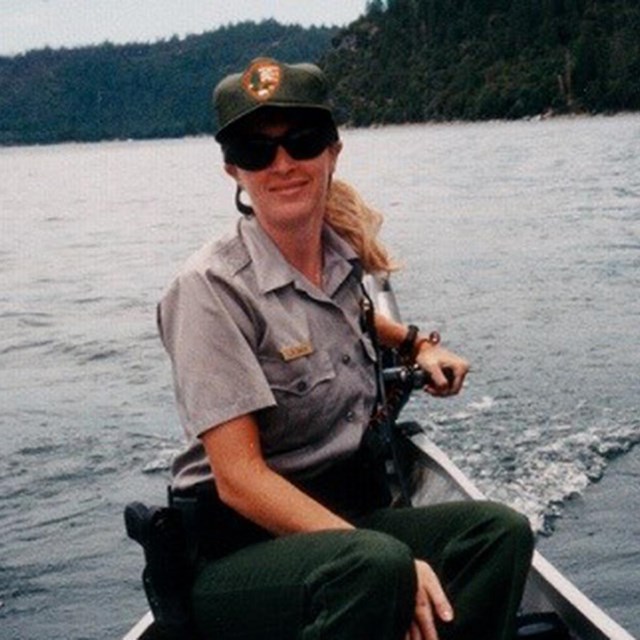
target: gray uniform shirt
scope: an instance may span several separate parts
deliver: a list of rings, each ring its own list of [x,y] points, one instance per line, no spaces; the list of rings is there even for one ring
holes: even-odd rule
[[[375,402],[374,349],[362,325],[362,295],[359,282],[360,266],[353,248],[328,227],[323,230],[324,258],[324,291],[314,286],[285,259],[254,218],[242,218],[233,236],[209,243],[191,257],[158,304],[158,322],[161,338],[171,359],[178,412],[188,441],[185,451],[176,457],[173,466],[173,486],[182,489],[213,477],[200,437],[204,432],[234,418],[253,412],[258,421],[263,454],[270,467],[286,476],[305,477],[323,470],[329,463],[348,456],[358,448]]]

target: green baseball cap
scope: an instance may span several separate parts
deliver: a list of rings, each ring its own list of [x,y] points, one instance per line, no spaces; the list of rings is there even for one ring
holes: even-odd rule
[[[324,73],[315,64],[305,63],[289,65],[270,58],[257,58],[252,61],[244,72],[230,75],[221,80],[213,91],[213,100],[218,120],[218,130],[215,136],[216,140],[220,142],[230,130],[231,126],[236,124],[245,117],[265,107],[322,110],[328,117],[335,128],[329,98],[328,84]]]

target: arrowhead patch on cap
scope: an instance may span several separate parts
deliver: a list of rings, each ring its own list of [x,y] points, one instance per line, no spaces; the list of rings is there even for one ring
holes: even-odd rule
[[[267,100],[273,95],[280,85],[282,74],[281,68],[275,61],[268,59],[260,59],[253,62],[243,75],[242,80],[242,85],[246,92],[253,98],[258,101],[263,101]]]

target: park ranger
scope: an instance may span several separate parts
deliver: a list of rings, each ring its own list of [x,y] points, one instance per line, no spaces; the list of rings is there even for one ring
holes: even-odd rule
[[[370,445],[371,421],[377,405],[376,344],[397,349],[404,361],[417,364],[430,376],[426,391],[439,398],[459,393],[468,370],[468,363],[413,326],[400,325],[370,309],[361,282],[363,273],[387,272],[395,267],[376,235],[381,220],[348,184],[333,178],[342,146],[329,100],[326,77],[317,66],[259,58],[241,72],[223,79],[213,92],[225,169],[236,186],[236,205],[242,215],[231,235],[213,240],[191,257],[167,290],[158,307],[159,330],[172,365],[178,411],[186,436],[185,450],[174,460],[172,493],[176,504],[197,504],[189,533],[197,539],[197,570],[190,596],[194,622],[204,638],[299,638],[429,640],[439,637],[512,640],[517,610],[532,552],[532,535],[526,519],[506,507],[488,502],[451,504],[425,508],[391,508],[383,460]]]

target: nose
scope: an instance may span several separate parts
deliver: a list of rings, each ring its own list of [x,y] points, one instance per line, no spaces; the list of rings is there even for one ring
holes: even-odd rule
[[[289,170],[293,165],[296,161],[291,157],[282,145],[278,145],[276,152],[276,155],[271,165],[271,169],[276,171],[285,172]]]

